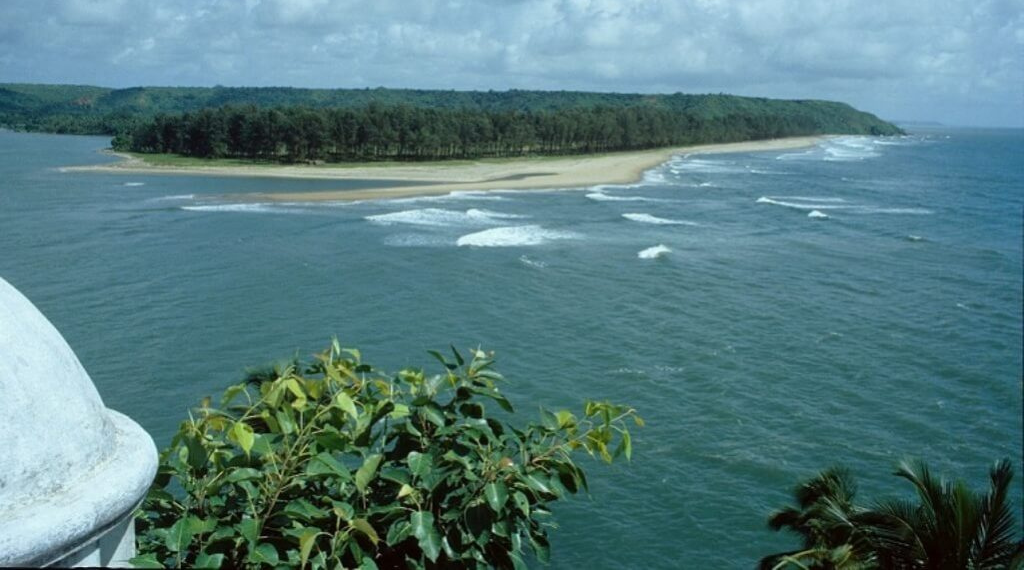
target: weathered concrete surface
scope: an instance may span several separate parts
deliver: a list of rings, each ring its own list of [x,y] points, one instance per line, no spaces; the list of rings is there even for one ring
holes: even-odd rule
[[[0,277],[0,448],[4,454],[0,466],[0,566],[49,564],[64,558],[122,523],[145,494],[156,472],[157,454],[151,437],[128,417],[106,408],[84,368],[58,331],[22,294]]]

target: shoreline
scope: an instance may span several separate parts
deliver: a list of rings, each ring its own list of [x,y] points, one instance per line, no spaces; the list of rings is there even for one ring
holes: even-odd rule
[[[62,172],[83,172],[192,175],[241,177],[268,177],[296,179],[393,181],[401,185],[364,189],[282,193],[231,194],[223,197],[246,202],[268,201],[283,202],[348,201],[410,197],[443,194],[458,191],[532,190],[575,188],[606,184],[628,184],[640,181],[645,172],[666,162],[676,155],[715,154],[785,150],[811,147],[826,139],[827,135],[812,136],[679,147],[605,154],[454,162],[361,164],[350,166],[289,165],[171,166],[149,164],[134,155],[107,151],[123,160],[112,164],[64,167]]]

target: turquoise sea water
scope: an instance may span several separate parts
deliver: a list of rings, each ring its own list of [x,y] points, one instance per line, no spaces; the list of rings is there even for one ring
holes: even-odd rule
[[[677,158],[649,172],[640,184],[544,192],[464,193],[443,197],[350,204],[233,205],[217,197],[225,193],[339,188],[339,182],[66,173],[56,167],[111,160],[97,153],[107,139],[0,133],[0,274],[36,303],[71,343],[109,406],[131,415],[164,446],[189,405],[237,380],[246,366],[321,350],[334,334],[373,363],[391,370],[433,361],[424,351],[454,345],[496,349],[510,396],[522,414],[577,404],[587,397],[629,402],[648,422],[635,434],[633,463],[607,467],[588,460],[592,497],[578,497],[557,506],[551,568],[752,567],[763,554],[796,545],[790,538],[765,529],[767,514],[787,502],[792,484],[831,464],[844,463],[858,474],[864,500],[908,492],[890,472],[901,457],[920,457],[940,471],[983,484],[991,461],[1010,456],[1018,473],[1013,492],[1020,512],[1022,484],[1022,217],[1024,213],[1024,131],[933,130],[898,139],[843,137],[806,150]]]

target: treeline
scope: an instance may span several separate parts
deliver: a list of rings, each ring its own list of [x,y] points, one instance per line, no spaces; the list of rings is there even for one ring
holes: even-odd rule
[[[450,137],[446,142],[424,146],[419,156],[442,157],[483,154],[491,156],[540,151],[589,151],[588,136],[604,149],[642,147],[648,144],[726,140],[780,134],[837,133],[899,134],[898,128],[843,103],[815,100],[780,100],[717,94],[685,94],[600,93],[580,91],[464,91],[417,89],[300,89],[288,87],[135,87],[120,89],[82,85],[49,85],[0,83],[0,126],[20,130],[62,133],[120,135],[119,143],[133,138],[138,127],[152,124],[160,116],[205,120],[208,108],[217,116],[227,108],[254,119],[254,108],[267,115],[266,125],[312,124],[314,133],[317,119],[306,120],[311,112],[329,127],[345,108],[360,118],[373,118],[363,126],[369,139],[390,131],[415,133],[414,138]],[[346,142],[335,133],[327,151],[328,156],[367,158],[395,156],[416,158],[418,153],[402,140]],[[283,137],[259,150],[237,146],[224,156],[293,160],[302,160],[310,155],[297,140]],[[548,133],[565,120],[585,123],[590,129],[604,130],[621,123],[623,132],[616,137],[576,135],[570,140]],[[458,141],[451,140],[452,122],[465,123]],[[490,132],[496,139],[485,143],[469,130]],[[641,121],[648,135],[635,134]],[[516,127],[509,133],[510,116]],[[516,151],[516,137],[524,142]],[[409,113],[400,110],[407,107],[416,111]]]
[[[147,153],[168,153],[207,158],[225,157],[288,162],[319,161],[431,160],[590,153],[654,148],[667,146],[752,140],[825,133],[892,134],[881,121],[861,125],[840,114],[818,114],[821,102],[807,102],[805,113],[801,102],[765,101],[745,112],[719,113],[686,112],[655,105],[638,105],[619,107],[600,106],[543,110],[503,110],[430,108],[372,103],[363,108],[326,108],[292,107],[265,109],[254,106],[227,106],[174,115],[160,114],[116,136],[113,144],[116,149]]]

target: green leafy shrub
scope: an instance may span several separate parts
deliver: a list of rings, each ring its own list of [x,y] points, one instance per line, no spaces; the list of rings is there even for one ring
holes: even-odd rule
[[[358,351],[339,348],[337,341],[305,367],[297,363],[260,374],[228,389],[216,409],[207,398],[182,426],[162,455],[158,476],[137,517],[140,556],[132,561],[138,566],[255,567],[265,566],[371,568],[524,568],[528,550],[545,562],[548,556],[549,503],[588,487],[585,475],[571,458],[578,449],[609,462],[619,455],[631,456],[631,441],[626,420],[643,425],[633,409],[601,402],[587,402],[580,417],[565,410],[554,413],[542,410],[540,422],[518,429],[488,412],[492,403],[511,415],[514,409],[496,385],[503,377],[492,369],[492,356],[476,349],[468,363],[453,347],[453,363],[438,353],[431,353],[443,364],[443,373],[427,377],[422,371],[404,370],[391,378],[362,362]]]

